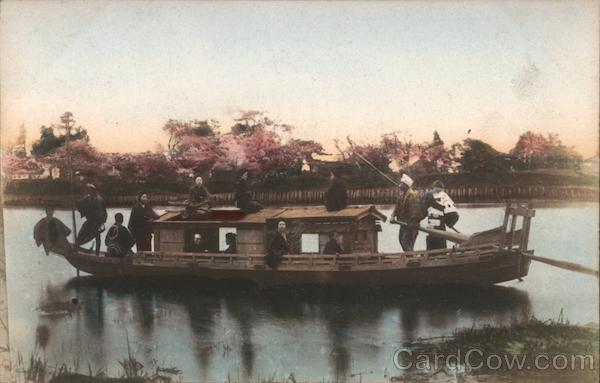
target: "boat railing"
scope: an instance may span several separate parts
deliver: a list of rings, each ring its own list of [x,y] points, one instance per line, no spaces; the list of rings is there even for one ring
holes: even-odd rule
[[[442,264],[461,263],[468,261],[491,259],[499,249],[498,245],[490,244],[473,246],[443,249],[431,251],[418,251],[398,253],[366,253],[336,254],[332,255],[315,253],[291,254],[282,256],[279,268],[301,269],[325,267],[343,267],[388,265],[396,267],[417,267]],[[218,268],[236,268],[259,269],[265,266],[265,256],[261,254],[198,253],[180,252],[140,252],[133,256],[132,262],[137,265],[156,266],[190,267],[203,266]]]

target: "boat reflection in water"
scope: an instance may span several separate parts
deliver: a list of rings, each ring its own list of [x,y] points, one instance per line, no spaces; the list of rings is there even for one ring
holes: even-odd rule
[[[531,317],[531,305],[526,292],[501,286],[479,287],[444,286],[382,290],[325,289],[321,288],[254,290],[228,286],[203,286],[198,280],[172,279],[123,281],[79,278],[60,288],[48,286],[45,290],[54,294],[42,294],[41,307],[49,300],[77,298],[79,308],[64,316],[40,316],[39,326],[45,326],[50,330],[45,339],[45,353],[58,360],[57,356],[76,354],[80,365],[101,368],[113,374],[119,371],[118,361],[126,357],[128,344],[137,359],[148,368],[157,362],[178,367],[186,379],[221,380],[229,378],[240,381],[265,377],[285,377],[292,373],[300,380],[316,379],[347,380],[351,375],[361,373],[366,382],[371,371],[373,380],[381,380],[385,371],[394,373],[393,354],[402,344],[421,338],[451,334],[455,328],[497,323],[505,324]]]

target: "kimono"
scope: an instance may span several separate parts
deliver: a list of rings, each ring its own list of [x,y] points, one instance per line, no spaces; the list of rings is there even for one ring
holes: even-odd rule
[[[424,219],[421,207],[417,200],[416,193],[409,187],[399,198],[392,214],[392,218],[396,217],[400,221],[407,222],[409,226],[401,225],[399,232],[399,241],[404,252],[405,251],[413,251],[415,241],[418,234],[417,226],[423,217]]]
[[[280,262],[282,256],[289,253],[289,246],[287,238],[283,233],[277,232],[271,242],[266,257],[265,262],[271,269],[276,269]]]
[[[125,226],[119,224],[115,224],[110,227],[106,235],[105,242],[107,249],[107,256],[114,257],[122,257],[126,256],[129,252],[135,241],[132,234]]]
[[[336,239],[330,239],[326,244],[323,250],[323,254],[329,254],[327,255],[334,254],[339,254],[343,253],[343,250],[339,244]]]
[[[326,199],[325,203],[327,211],[338,211],[343,209],[347,207],[348,202],[346,188],[344,182],[339,178],[335,177],[332,183],[326,193]]]
[[[251,194],[249,190],[247,181],[241,178],[236,186],[235,197],[235,205],[243,212],[247,214],[250,213],[254,213],[262,210],[263,206],[256,201],[252,200]]]
[[[190,192],[188,201],[188,205],[185,210],[184,214],[184,218],[190,218],[203,217],[208,213],[211,206],[209,200],[210,194],[204,185],[195,185],[190,188]]]
[[[49,218],[45,217],[38,221],[34,227],[34,238],[37,246],[39,247],[43,245],[44,250],[47,256],[52,248],[59,251],[69,249],[71,246],[68,241],[67,237],[71,234],[71,230],[61,221],[55,217]]]
[[[158,214],[148,204],[144,205],[138,202],[132,209],[129,220],[128,227],[134,238],[136,243],[137,251],[151,251],[151,240],[152,232],[151,221],[159,218]]]
[[[94,196],[88,195],[81,200],[80,200],[78,209],[82,217],[86,218],[86,220],[83,224],[77,235],[77,244],[80,245],[85,244],[95,238],[99,244],[100,234],[103,230],[103,226],[107,218],[107,211],[103,199],[98,195]]]
[[[427,227],[445,231],[447,226],[453,227],[459,218],[458,213],[453,201],[444,190],[435,187],[424,194],[422,201],[423,208],[427,213]],[[430,235],[429,234],[426,240],[428,250],[439,249],[443,249],[447,247],[446,239]]]

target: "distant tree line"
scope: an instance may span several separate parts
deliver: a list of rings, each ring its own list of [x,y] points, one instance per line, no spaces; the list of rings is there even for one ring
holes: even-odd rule
[[[128,179],[177,178],[224,169],[232,171],[250,170],[264,178],[299,175],[304,165],[317,162],[315,156],[325,154],[321,145],[314,141],[291,138],[294,127],[271,118],[261,111],[242,111],[229,129],[222,129],[220,122],[212,119],[180,120],[169,120],[161,127],[168,137],[167,146],[143,153],[102,153],[94,147],[86,130],[76,125],[72,114],[67,112],[61,116],[60,123],[40,127],[40,138],[33,143],[30,157],[3,152],[2,169],[4,174],[41,173],[46,166],[67,169],[67,131],[75,171],[84,176],[94,177],[112,172]],[[574,149],[563,145],[557,134],[545,135],[528,131],[519,137],[514,147],[507,153],[499,152],[486,142],[469,138],[448,147],[436,130],[431,141],[417,143],[394,132],[382,135],[378,143],[360,144],[347,137],[345,141],[335,141],[340,166],[352,169],[366,166],[361,157],[365,158],[381,170],[424,174],[458,172],[495,172],[521,170],[578,168],[583,158]]]

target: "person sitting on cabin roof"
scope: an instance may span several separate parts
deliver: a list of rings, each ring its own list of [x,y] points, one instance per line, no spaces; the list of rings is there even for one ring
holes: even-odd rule
[[[339,237],[337,232],[330,232],[329,235],[329,240],[326,244],[323,250],[323,254],[333,255],[334,254],[339,254],[343,253],[343,250],[339,243]]]
[[[228,246],[226,250],[223,252],[228,253],[237,253],[237,235],[234,233],[230,232],[225,234],[225,241]]]
[[[257,212],[263,209],[262,205],[256,201],[252,199],[248,184],[248,172],[244,171],[237,184],[236,183],[235,198],[235,205],[243,212],[247,214]]]
[[[43,246],[46,255],[48,255],[51,248],[59,249],[68,249],[72,246],[68,242],[67,237],[70,235],[71,231],[63,222],[53,216],[54,212],[54,208],[50,206],[45,207],[46,216],[36,223],[34,227],[34,238],[37,246]]]
[[[338,211],[346,208],[348,204],[347,193],[345,185],[341,177],[334,171],[330,171],[330,177],[331,183],[325,197],[326,201],[325,202],[327,211]]]
[[[427,215],[427,227],[433,229],[445,231],[447,226],[454,227],[459,217],[458,213],[453,201],[444,190],[444,184],[439,179],[433,182],[430,190],[425,193],[422,198],[422,209],[426,211]],[[440,249],[446,248],[447,244],[445,239],[429,234],[426,239],[427,250]]]
[[[106,235],[105,242],[107,249],[107,257],[123,257],[129,254],[130,251],[135,242],[133,236],[127,227],[123,226],[123,215],[120,213],[115,213],[115,223],[109,229]]]
[[[94,239],[96,242],[96,255],[99,255],[100,249],[100,233],[104,231],[104,227],[107,217],[107,211],[102,197],[98,195],[96,186],[90,183],[86,185],[88,193],[79,203],[78,209],[82,217],[85,217],[86,219],[77,235],[77,241],[76,245],[80,246]]]
[[[289,253],[289,245],[286,233],[286,223],[283,221],[279,221],[278,224],[277,231],[275,235],[270,243],[266,257],[265,262],[271,269],[276,269],[281,261],[282,256]]]
[[[397,201],[394,211],[392,213],[390,223],[398,223],[403,222],[408,225],[401,224],[399,232],[399,241],[403,251],[413,251],[416,238],[418,234],[417,228],[423,216],[421,208],[417,200],[416,194],[411,187],[414,181],[407,175],[403,174],[400,180],[400,186],[401,194]]]
[[[211,206],[210,199],[210,194],[207,189],[203,184],[203,178],[199,176],[195,180],[195,184],[190,188],[190,192],[188,202],[183,215],[183,218],[187,219],[192,218],[202,218],[206,216],[209,211]]]

